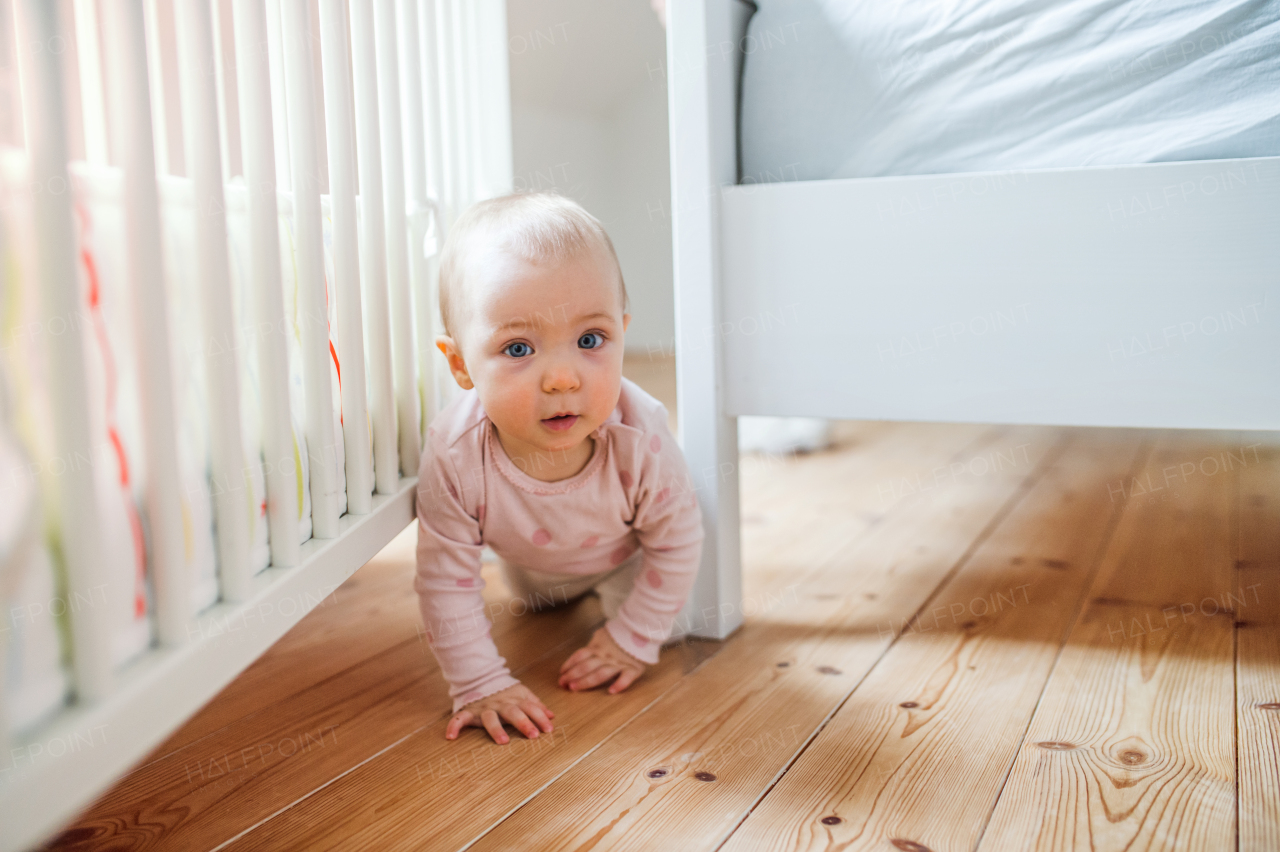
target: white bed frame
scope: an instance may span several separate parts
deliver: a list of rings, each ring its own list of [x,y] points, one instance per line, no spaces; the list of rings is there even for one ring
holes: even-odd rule
[[[326,316],[320,211],[332,211],[336,299],[346,323],[340,323],[347,512],[339,515],[340,490],[325,464],[336,444],[328,336],[321,322],[302,323],[307,445],[311,462],[312,538],[300,545],[294,473],[278,464],[266,479],[272,565],[255,575],[249,566],[243,489],[215,489],[220,601],[195,613],[183,563],[172,359],[177,346],[167,321],[157,170],[167,172],[156,0],[73,0],[74,21],[58,21],[59,2],[8,0],[16,21],[31,185],[68,187],[67,81],[59,50],[26,50],[29,45],[66,45],[70,26],[76,33],[87,162],[75,167],[105,176],[123,205],[147,468],[146,492],[156,643],[119,669],[110,660],[111,635],[95,607],[82,607],[70,618],[73,702],[18,737],[0,717],[0,850],[19,850],[43,842],[141,760],[414,519],[414,500],[422,432],[443,403],[436,375],[448,376],[435,352],[435,253],[449,224],[471,202],[512,190],[505,4],[498,0],[319,0],[232,0],[246,191],[229,192],[219,25],[211,0],[179,0],[174,4],[188,157],[185,184],[198,211],[224,211],[248,199],[254,328],[284,329],[276,204],[293,205],[299,301],[306,316]],[[78,316],[81,298],[70,192],[33,192],[33,279],[43,317]],[[93,600],[102,535],[90,464],[40,482],[54,494],[70,600]],[[84,353],[74,333],[47,348],[57,458],[92,458]],[[238,340],[231,309],[226,218],[195,216],[196,261],[185,274],[197,275],[206,340]],[[242,453],[236,361],[208,358],[212,474],[217,482],[243,482],[248,458]],[[266,334],[258,345],[264,458],[294,460],[285,336]],[[319,196],[317,138],[327,138],[329,196]],[[118,162],[108,163],[108,117],[119,132]],[[357,262],[356,175],[362,188],[361,251]],[[324,126],[313,105],[326,103]]]
[[[736,416],[749,415],[1107,426],[1280,430],[1280,329],[1275,328],[1280,287],[1280,157],[1098,167],[738,185],[736,106],[748,12],[740,0],[682,0],[668,4],[667,39],[680,438],[707,518],[708,532],[695,594],[680,618],[693,634],[723,638],[742,623]]]

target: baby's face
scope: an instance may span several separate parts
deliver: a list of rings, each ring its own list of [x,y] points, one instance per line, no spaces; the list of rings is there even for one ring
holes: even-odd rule
[[[461,387],[476,388],[483,408],[502,436],[508,449],[525,456],[540,452],[558,455],[578,447],[612,412],[620,396],[624,334],[630,315],[623,313],[615,267],[602,247],[561,262],[532,263],[505,251],[493,251],[474,262],[475,274],[468,278],[462,346],[443,334],[436,339]]]

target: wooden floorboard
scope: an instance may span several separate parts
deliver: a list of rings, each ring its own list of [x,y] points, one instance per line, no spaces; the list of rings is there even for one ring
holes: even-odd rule
[[[912,615],[980,539],[991,523],[1016,502],[1040,461],[1058,450],[1055,429],[1011,429],[996,445],[1025,447],[1028,462],[937,490],[893,512],[819,572],[797,586],[796,602],[753,618],[708,662],[684,679],[661,700],[473,846],[474,850],[535,849],[715,849],[879,658],[894,636],[892,625]]]
[[[1257,436],[1242,435],[1230,463],[1240,458],[1239,538],[1238,542],[1236,598],[1238,775],[1240,852],[1261,852],[1280,849],[1280,446],[1262,445]]]
[[[519,739],[508,757],[505,747],[492,744],[483,732],[472,729],[455,743],[443,740],[443,725],[428,728],[251,832],[230,848],[362,848],[374,842],[387,849],[459,848],[499,821],[627,723],[676,682],[699,658],[677,648],[663,651],[663,664],[622,695],[609,697],[598,692],[575,696],[554,688],[558,662],[523,679],[557,712],[556,724],[566,732],[559,749],[530,748]],[[787,473],[812,486],[817,478],[849,475],[840,465],[817,457],[786,464]],[[927,459],[931,453],[922,453],[915,430],[878,430],[880,450]],[[849,460],[844,466],[859,468],[877,482],[903,469],[901,460],[891,467],[883,455]],[[951,438],[939,445],[964,450],[979,434],[1000,435],[998,429],[925,429]],[[838,528],[820,513],[809,520],[828,531],[834,541],[870,526],[874,519],[862,519],[850,529]],[[380,802],[376,824],[347,804],[362,799]],[[744,464],[756,474],[777,463],[766,459],[747,459]],[[766,593],[758,597],[761,607],[787,600],[784,590],[771,597]],[[427,822],[420,818],[424,808],[443,815]],[[703,649],[707,643],[694,643],[686,648]],[[835,489],[834,482],[826,482],[827,492]]]
[[[512,667],[558,712],[554,734],[497,747],[477,728],[446,742],[447,687],[424,643],[412,580],[416,527],[410,527],[99,800],[51,848],[80,849],[882,849],[933,852],[956,849],[1232,849],[1258,852],[1280,848],[1280,451],[1272,435],[840,421],[826,452],[742,456],[740,470],[745,624],[724,644],[692,640],[664,649],[661,663],[622,695],[568,693],[554,687],[559,664],[602,620],[594,598],[554,612],[517,616],[491,562],[484,568],[496,642]],[[662,399],[677,426],[671,359],[628,356],[623,372]],[[1141,474],[1119,472],[1155,440]],[[1203,462],[1233,452],[1230,471]],[[977,598],[995,602],[996,611],[973,612]]]
[[[251,714],[270,710],[299,692],[419,635],[421,620],[416,593],[406,582],[405,565],[413,560],[416,543],[416,524],[410,525],[307,615],[306,629],[292,629],[271,647],[270,656],[258,659],[153,753],[153,759],[170,753]],[[360,630],[350,630],[352,622],[362,625]]]
[[[1220,447],[1195,443],[1198,436],[1162,435],[1141,474],[1124,485],[1127,505],[1081,614],[1055,667],[979,849],[1226,850],[1236,846],[1234,615],[1223,606],[1236,581],[1232,536],[1235,472],[1202,475],[1195,470],[1202,458],[1218,454]]]
[[[1059,649],[1122,505],[1109,500],[1105,486],[1130,474],[1141,447],[1125,435],[1078,431],[1074,441],[907,629],[799,759],[731,837],[723,850],[785,850],[923,848],[938,851],[972,849],[996,800]]]
[[[316,788],[410,734],[449,717],[451,707],[446,684],[426,645],[413,637],[331,677],[317,679],[267,710],[231,720],[219,730],[138,768],[103,797],[71,828],[48,845],[54,849],[97,849],[117,842],[132,849],[209,849],[313,792]],[[486,602],[502,608],[494,611],[494,639],[503,643],[508,664],[516,674],[558,648],[563,657],[582,644],[602,621],[598,601],[591,597],[542,619],[513,614],[513,608],[503,606],[508,598],[490,566],[486,566]],[[355,622],[345,629],[353,637],[377,622]],[[413,562],[402,564],[403,582],[412,589]],[[267,665],[276,664],[268,651]]]

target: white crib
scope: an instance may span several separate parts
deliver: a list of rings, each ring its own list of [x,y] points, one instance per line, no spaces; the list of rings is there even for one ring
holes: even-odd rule
[[[0,465],[0,595],[5,612],[0,654],[0,849],[22,849],[44,840],[155,747],[411,522],[422,433],[451,390],[436,350],[435,254],[451,220],[470,203],[512,189],[505,7],[501,0],[119,0],[3,0],[0,4],[0,118]]]
[[[668,62],[677,348],[711,355],[676,361],[680,437],[710,525],[694,599],[680,617],[693,633],[723,638],[741,624],[736,416],[745,415],[1181,428],[1280,429],[1280,335],[1273,326],[1280,287],[1280,157],[796,181],[781,162],[774,172],[740,183],[737,105],[744,54],[768,48],[768,41],[748,35],[751,7],[741,0],[691,0],[668,4]],[[943,346],[953,335],[976,334],[978,317],[1003,333],[986,335],[980,346]],[[1186,344],[1188,325],[1200,325],[1198,345]],[[798,10],[818,0],[775,4]]]

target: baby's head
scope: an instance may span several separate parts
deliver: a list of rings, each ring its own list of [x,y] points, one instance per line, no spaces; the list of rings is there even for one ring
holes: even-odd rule
[[[575,449],[612,413],[620,395],[624,332],[629,322],[628,299],[614,248],[599,221],[572,200],[554,194],[522,193],[482,201],[469,208],[453,225],[441,253],[439,281],[440,310],[445,333],[435,338],[458,384],[465,389],[476,388],[485,411],[500,433],[508,450],[527,457],[539,451],[558,452]],[[547,420],[567,411],[577,417],[569,423]]]

